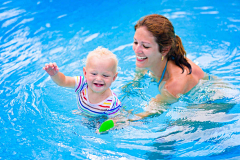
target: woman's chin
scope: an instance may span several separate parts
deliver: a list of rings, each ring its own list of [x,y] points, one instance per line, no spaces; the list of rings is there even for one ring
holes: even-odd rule
[[[145,63],[136,62],[136,67],[141,68],[146,68],[145,64],[144,66]]]

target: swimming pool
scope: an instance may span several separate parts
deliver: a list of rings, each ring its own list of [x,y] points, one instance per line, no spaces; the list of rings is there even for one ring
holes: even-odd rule
[[[85,2],[73,0],[65,1],[61,0],[37,1],[24,0],[20,1],[6,1],[2,0],[0,8],[0,23],[1,27],[0,42],[0,102],[1,106],[0,115],[0,159],[123,159],[240,159],[240,98],[239,94],[240,88],[240,47],[239,43],[240,19],[240,2],[236,0],[222,1],[168,0],[156,1],[152,0],[112,1],[99,1]],[[55,85],[42,69],[45,63],[56,62],[63,73],[70,76],[81,75],[87,53],[98,46],[107,47],[117,55],[119,60],[118,77],[111,87],[119,96],[126,110],[134,109],[132,113],[140,113],[155,92],[151,92],[155,84],[147,75],[136,88],[130,85],[122,89],[123,86],[132,81],[135,71],[135,59],[132,46],[134,31],[134,25],[139,18],[153,12],[167,16],[173,24],[177,35],[181,36],[188,57],[198,64],[206,73],[219,77],[217,81],[203,81],[189,93],[172,105],[160,106],[165,110],[163,114],[140,121],[131,123],[102,135],[96,134],[95,130],[99,124],[98,120],[72,114],[73,110],[77,109],[76,97],[73,90],[62,88]]]

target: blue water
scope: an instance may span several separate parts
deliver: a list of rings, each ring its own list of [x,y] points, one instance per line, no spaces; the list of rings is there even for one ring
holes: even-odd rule
[[[210,1],[182,0],[151,0],[91,1],[87,2],[74,0],[65,1],[61,0],[38,1],[28,0],[16,0],[10,1],[0,0],[0,7],[0,112],[0,159],[156,159],[240,159],[240,75],[240,46],[239,42],[240,32],[240,2],[236,0],[223,1],[215,0]],[[59,65],[60,71],[70,76],[83,75],[82,71],[87,53],[99,46],[107,47],[116,54],[119,60],[118,77],[111,87],[115,93],[119,95],[126,110],[133,109],[133,113],[142,112],[155,93],[154,89],[156,84],[147,76],[142,80],[130,85],[125,86],[133,81],[135,70],[135,58],[132,46],[134,31],[134,25],[139,18],[152,13],[162,14],[169,18],[175,27],[176,34],[181,37],[189,58],[199,65],[208,74],[218,77],[210,81],[202,81],[190,92],[182,97],[175,104],[158,106],[165,111],[160,115],[123,125],[102,135],[95,133],[102,120],[72,114],[72,111],[77,109],[77,105],[74,90],[62,88],[53,83],[49,77],[42,69],[45,63],[55,62]],[[131,117],[133,114],[125,114],[125,117]]]

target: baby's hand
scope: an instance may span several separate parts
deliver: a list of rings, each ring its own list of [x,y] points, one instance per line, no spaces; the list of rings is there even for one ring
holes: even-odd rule
[[[56,63],[48,63],[50,64],[45,64],[45,67],[43,67],[43,71],[44,70],[51,76],[53,76],[57,74],[59,70],[59,69]]]

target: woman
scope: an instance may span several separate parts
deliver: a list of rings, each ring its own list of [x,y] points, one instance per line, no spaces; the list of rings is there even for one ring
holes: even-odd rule
[[[198,84],[199,80],[204,77],[204,73],[202,69],[186,57],[186,51],[185,51],[179,36],[175,35],[174,29],[170,21],[166,17],[156,14],[152,14],[154,15],[149,15],[138,21],[135,27],[135,33],[134,38],[133,49],[136,55],[136,66],[141,69],[145,69],[149,70],[156,79],[158,83],[158,88],[160,93],[150,102],[150,106],[147,110],[151,109],[152,102],[171,102],[177,100],[181,94],[185,94]],[[143,115],[139,114],[139,116],[146,116],[150,114],[148,111]]]

